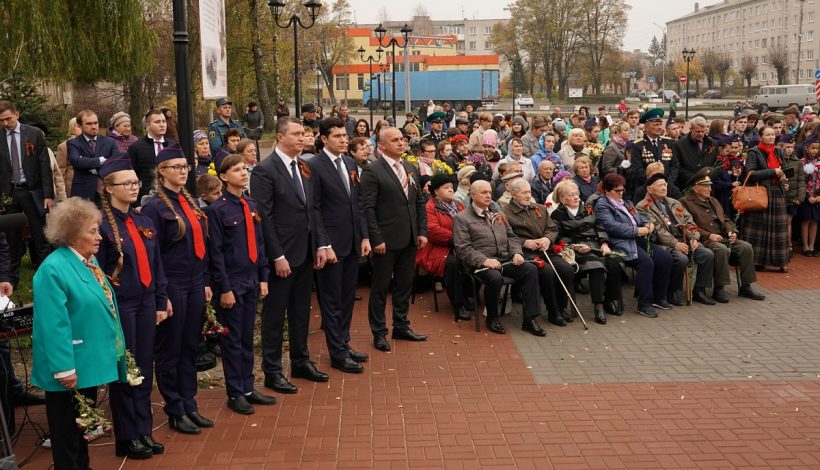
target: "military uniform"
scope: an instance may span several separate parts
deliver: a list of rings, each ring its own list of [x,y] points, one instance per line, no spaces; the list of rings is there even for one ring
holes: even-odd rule
[[[646,136],[634,141],[630,150],[630,159],[631,163],[629,180],[627,186],[627,198],[634,201],[637,188],[645,187],[646,179],[646,166],[654,162],[662,162],[664,166],[664,172],[669,182],[669,195],[675,198],[679,197],[680,191],[672,182],[676,181],[679,168],[679,163],[673,152],[674,141],[668,137],[660,136],[653,140]]]
[[[208,137],[212,155],[216,149],[224,147],[224,134],[230,129],[235,128],[239,130],[243,139],[247,138],[244,128],[241,122],[231,118],[227,123],[220,118],[218,118],[208,125]]]
[[[219,336],[227,394],[230,398],[251,394],[254,390],[254,379],[253,370],[254,356],[253,335],[259,296],[259,283],[268,281],[269,273],[262,232],[260,212],[255,201],[249,197],[239,197],[227,191],[207,208],[209,235],[209,263],[214,293],[213,301],[218,319],[228,330],[228,335]],[[237,303],[231,308],[220,307],[219,295],[232,291]]]
[[[427,139],[433,141],[437,146],[440,141],[447,139],[446,138],[445,119],[446,117],[445,113],[438,111],[430,114],[426,119],[427,123],[431,125],[434,123],[438,123],[442,124],[442,130],[437,134],[431,127],[431,132],[427,133],[422,136],[422,140]]]

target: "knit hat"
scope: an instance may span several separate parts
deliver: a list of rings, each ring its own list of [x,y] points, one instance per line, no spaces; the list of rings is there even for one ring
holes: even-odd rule
[[[477,172],[475,166],[471,165],[466,165],[458,170],[457,174],[457,178],[459,182],[460,182]]]
[[[130,122],[131,120],[130,115],[124,112],[116,112],[110,119],[110,127],[115,129],[117,125],[126,121]]]
[[[647,179],[646,186],[648,187],[655,183],[656,181],[661,180],[668,181],[666,176],[663,172],[659,172],[652,175],[648,178]]]
[[[546,118],[547,117],[541,116],[534,116],[532,126],[535,130],[535,128],[540,128],[545,127],[549,125],[549,123]]]
[[[488,131],[486,131],[482,139],[482,145],[492,146],[493,147],[497,147],[497,138],[495,134]]]
[[[195,130],[193,134],[193,143],[195,144],[201,140],[206,139],[208,138],[204,131],[199,130]]]
[[[558,132],[563,132],[565,131],[567,126],[564,120],[559,118],[553,121],[553,126],[552,124],[553,130],[554,130]]]
[[[553,176],[552,181],[553,186],[558,184],[561,181],[568,177],[572,177],[572,175],[569,171],[562,170]]]
[[[455,147],[457,143],[461,140],[467,141],[469,140],[467,136],[463,134],[458,134],[451,137],[450,142],[453,147]]]
[[[526,119],[521,116],[515,116],[512,120],[513,123],[517,123],[521,125],[522,129],[525,133],[528,129],[529,125],[526,120]]]

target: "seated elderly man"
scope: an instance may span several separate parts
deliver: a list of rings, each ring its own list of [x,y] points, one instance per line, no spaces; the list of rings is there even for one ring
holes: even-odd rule
[[[754,289],[752,285],[756,280],[753,249],[749,243],[738,239],[735,225],[726,215],[719,201],[710,195],[712,184],[710,176],[711,168],[701,168],[690,180],[688,184],[692,189],[679,201],[689,212],[700,230],[703,244],[714,252],[715,275],[713,297],[717,302],[726,304],[729,300],[724,287],[730,283],[729,262],[740,266],[740,285],[739,296],[757,300],[764,300],[765,296]]]
[[[547,202],[547,198],[553,191],[554,187],[552,181],[555,170],[555,163],[550,160],[543,160],[538,165],[538,170],[537,174],[533,180],[531,186],[532,196],[535,201],[540,204],[544,204]]]
[[[489,330],[498,334],[504,334],[505,330],[499,321],[498,298],[502,283],[502,275],[513,279],[521,286],[523,301],[523,330],[537,336],[545,336],[546,332],[541,327],[536,320],[540,313],[538,282],[538,274],[536,266],[525,261],[520,240],[513,232],[510,225],[503,215],[490,209],[492,198],[492,189],[488,182],[480,180],[474,182],[471,187],[471,206],[453,217],[453,233],[455,252],[465,267],[470,271],[486,268],[476,274],[484,285],[485,305],[487,312],[486,326]]]
[[[680,294],[686,273],[690,254],[697,266],[697,275],[691,300],[708,305],[716,304],[706,294],[706,287],[712,285],[714,270],[714,253],[699,243],[700,234],[690,214],[677,200],[667,197],[668,184],[664,173],[656,173],[648,178],[646,188],[647,196],[637,204],[637,210],[643,213],[656,228],[657,243],[669,249],[673,259],[673,265],[669,285],[668,301],[674,305],[683,305]]]

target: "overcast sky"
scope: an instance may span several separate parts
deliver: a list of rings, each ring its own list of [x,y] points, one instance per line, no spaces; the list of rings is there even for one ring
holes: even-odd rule
[[[376,23],[382,9],[386,9],[388,19],[395,21],[409,20],[419,5],[424,6],[433,20],[461,18],[465,17],[471,19],[506,18],[510,15],[504,8],[512,1],[506,0],[373,0],[349,0],[355,14],[355,21],[359,23]],[[662,36],[662,30],[653,24],[654,22],[664,28],[665,22],[682,16],[694,10],[695,0],[662,1],[656,0],[625,0],[632,8],[629,12],[629,22],[624,44],[625,50],[641,49],[645,51],[653,35]],[[701,6],[716,3],[716,0],[700,0]],[[332,0],[326,0],[322,3],[329,4]]]

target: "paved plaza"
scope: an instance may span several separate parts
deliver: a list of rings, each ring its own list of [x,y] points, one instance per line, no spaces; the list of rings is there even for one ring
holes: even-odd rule
[[[364,300],[356,305],[351,345],[372,355],[363,375],[347,375],[330,368],[321,331],[314,332],[309,342],[315,362],[332,377],[328,383],[317,384],[295,379],[300,391],[295,395],[277,395],[280,403],[272,407],[257,406],[254,416],[241,416],[226,410],[223,390],[202,390],[198,398],[203,415],[214,418],[217,426],[198,436],[184,436],[168,429],[158,404],[155,437],[166,445],[166,454],[141,462],[115,459],[110,437],[95,441],[91,454],[94,469],[294,469],[486,469],[595,469],[682,468],[803,469],[820,468],[820,331],[816,319],[820,302],[817,261],[798,256],[789,274],[761,273],[759,286],[769,296],[762,303],[736,298],[734,286],[728,306],[676,308],[653,320],[634,314],[634,300],[627,295],[627,313],[603,326],[592,323],[586,333],[577,321],[564,329],[550,326],[547,338],[537,338],[518,330],[520,305],[504,320],[510,334],[475,333],[473,322],[453,323],[445,294],[438,294],[442,312],[433,312],[432,292],[419,293],[411,314],[414,329],[431,337],[426,343],[392,342],[393,352],[384,354],[371,348]],[[15,450],[19,459],[31,452],[34,435],[29,427]],[[28,468],[46,469],[51,461],[48,450],[37,450]],[[581,311],[591,317],[588,296],[579,296]],[[34,421],[45,424],[43,408],[31,410]]]

